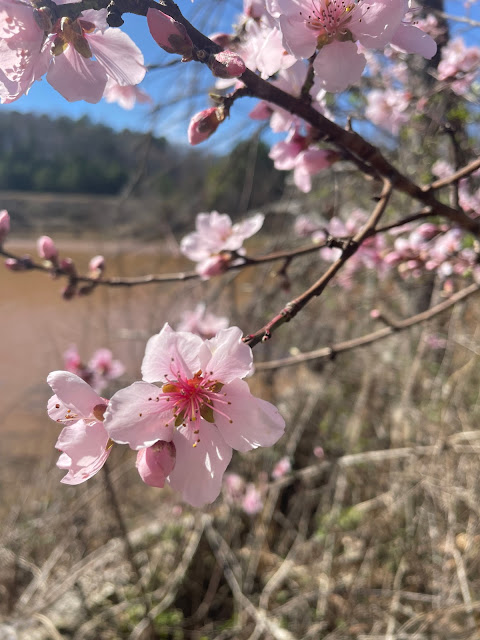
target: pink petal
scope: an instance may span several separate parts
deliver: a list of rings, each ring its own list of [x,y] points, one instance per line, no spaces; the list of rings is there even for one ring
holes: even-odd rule
[[[242,380],[235,380],[222,388],[223,398],[232,404],[220,407],[228,416],[230,420],[216,413],[214,404],[214,412],[215,422],[223,438],[232,448],[244,452],[259,446],[271,446],[277,442],[284,432],[285,422],[276,408],[271,404],[252,395],[246,382]]]
[[[64,453],[59,457],[60,468],[70,468],[68,472],[60,482],[73,485],[83,482],[97,473],[105,463],[111,450],[106,449],[108,441],[108,436],[101,422],[90,423],[82,419],[65,427],[62,431],[55,446]],[[68,462],[64,454],[69,457],[71,463],[67,466]]]
[[[149,447],[159,440],[169,441],[172,439],[173,421],[166,427],[173,414],[168,403],[157,386],[144,382],[135,382],[130,386],[115,393],[110,401],[105,415],[103,424],[111,439],[121,444],[127,444],[133,449],[139,450],[144,447]]]
[[[420,55],[430,60],[436,53],[437,49],[437,44],[429,35],[413,25],[401,24],[395,33],[391,41],[391,44],[406,52]]]
[[[165,382],[167,377],[177,379],[177,371],[189,379],[199,368],[198,352],[203,342],[199,336],[182,332],[176,332],[166,323],[160,333],[150,338],[147,344],[145,354],[141,368],[143,380],[150,382]]]
[[[216,427],[202,420],[200,430],[200,442],[194,447],[197,436],[192,433],[190,429],[182,427],[174,433],[173,439],[176,449],[177,460],[182,460],[175,467],[168,478],[168,482],[173,489],[181,493],[184,500],[196,508],[212,502],[218,497],[221,489],[223,475],[231,459],[232,449],[223,440]]]
[[[98,61],[84,58],[70,45],[63,54],[54,57],[46,77],[51,86],[70,102],[81,100],[91,103],[98,103],[103,95],[107,80],[107,74]]]
[[[313,55],[316,49],[317,40],[317,36],[314,30],[308,28],[304,21],[299,14],[297,19],[281,15],[279,19],[280,28],[283,35],[283,43],[288,52],[297,58],[308,58]]]
[[[103,33],[97,32],[88,36],[88,42],[92,51],[109,76],[122,86],[139,84],[144,78],[146,71],[143,55],[140,50],[130,38],[127,34],[117,29],[109,28]]]
[[[221,330],[214,338],[207,340],[205,344],[211,355],[207,361],[202,361],[202,370],[207,374],[211,374],[214,379],[224,383],[228,383],[237,378],[242,378],[249,374],[252,370],[253,364],[253,357],[251,348],[242,341],[243,333],[238,327],[229,327],[231,328]],[[202,360],[205,356],[207,352],[202,352]]]
[[[170,474],[175,464],[175,446],[170,442],[159,441],[150,447],[142,449],[138,452],[137,457],[136,466],[140,476],[145,483],[151,486],[160,488],[164,487],[166,477]]]
[[[322,89],[331,92],[340,92],[345,90],[349,86],[357,82],[360,78],[366,63],[364,55],[359,53],[356,44],[352,42],[343,42],[335,41],[321,48],[314,62],[315,80],[312,92],[314,96]]]
[[[56,371],[49,374],[47,378],[47,382],[58,397],[65,406],[75,411],[79,416],[87,418],[92,415],[93,408],[99,404],[105,404],[105,402],[89,385],[76,375],[72,373],[64,371]]]

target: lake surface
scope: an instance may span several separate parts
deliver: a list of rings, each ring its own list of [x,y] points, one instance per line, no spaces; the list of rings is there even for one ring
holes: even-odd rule
[[[62,354],[71,344],[76,344],[83,359],[87,362],[95,349],[107,346],[127,367],[123,383],[139,378],[146,340],[169,320],[172,324],[179,319],[181,309],[195,305],[204,284],[197,282],[155,285],[131,288],[98,287],[91,295],[65,301],[59,293],[65,285],[65,279],[54,280],[47,274],[36,272],[13,273],[0,267],[0,434],[1,438],[0,453],[2,464],[32,462],[47,455],[56,457],[53,447],[59,431],[58,426],[46,417],[46,403],[51,393],[45,379],[50,371],[64,368]],[[67,240],[56,244],[62,256],[72,257],[80,273],[84,273],[90,258],[100,253],[107,258],[107,276],[170,272],[191,267],[191,263],[160,253],[156,247],[144,247],[133,244],[105,244],[99,241],[75,243]],[[35,241],[9,241],[5,248],[13,253],[36,255]]]

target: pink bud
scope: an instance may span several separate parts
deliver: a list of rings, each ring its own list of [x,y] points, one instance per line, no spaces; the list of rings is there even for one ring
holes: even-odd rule
[[[220,275],[226,272],[231,261],[231,257],[229,253],[221,254],[212,256],[199,263],[196,270],[202,279],[208,279],[213,276]]]
[[[59,263],[58,267],[68,275],[71,276],[76,276],[77,274],[75,266],[73,260],[70,258],[62,258]]]
[[[150,447],[142,449],[138,452],[136,464],[139,474],[144,482],[148,485],[161,488],[164,486],[166,477],[170,474],[175,465],[176,455],[175,445],[171,442],[166,442],[160,440]]]
[[[40,258],[51,261],[56,261],[58,256],[58,252],[54,243],[52,239],[48,236],[41,236],[37,241],[37,251],[40,257]]]
[[[314,448],[313,452],[316,457],[320,459],[322,459],[324,456],[324,451],[322,447],[318,446]]]
[[[102,275],[105,269],[105,260],[103,256],[97,255],[90,260],[88,269],[90,273],[91,277],[98,278]]]
[[[33,264],[32,260],[31,260],[30,256],[26,255],[19,259],[13,258],[6,258],[5,263],[6,268],[12,271],[24,271],[32,268]]]
[[[198,113],[191,119],[188,130],[188,138],[191,145],[197,145],[211,136],[216,130],[225,117],[222,111],[214,106]]]
[[[233,52],[228,50],[227,50],[211,55],[208,61],[208,65],[214,76],[226,79],[239,77],[246,71],[246,65],[240,56]]]
[[[8,234],[10,229],[10,218],[8,213],[6,210],[0,211],[0,246]]]
[[[377,309],[372,309],[370,312],[370,317],[373,319],[378,319],[380,316],[380,311]]]
[[[151,35],[160,47],[164,49],[167,53],[174,53],[182,55],[184,61],[192,59],[193,43],[183,25],[164,13],[156,9],[150,8],[147,13],[147,20]]]

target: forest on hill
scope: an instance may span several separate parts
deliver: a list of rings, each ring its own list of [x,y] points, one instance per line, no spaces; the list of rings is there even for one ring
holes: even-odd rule
[[[165,211],[178,210],[180,219],[185,217],[184,209],[205,210],[216,208],[235,214],[250,207],[259,207],[278,198],[283,190],[285,175],[275,170],[268,154],[268,147],[256,138],[238,143],[228,155],[220,157],[194,149],[173,146],[165,138],[126,130],[118,132],[104,125],[92,123],[87,117],[76,120],[11,112],[0,114],[0,192],[25,192],[26,221],[32,197],[35,193],[64,194],[78,194],[96,196],[118,196],[160,202]],[[255,172],[250,176],[246,170],[253,153],[255,158]]]

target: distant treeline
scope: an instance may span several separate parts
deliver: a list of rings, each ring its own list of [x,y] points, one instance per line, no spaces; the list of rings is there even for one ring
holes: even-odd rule
[[[274,170],[265,145],[257,140],[240,142],[226,157],[207,155],[201,151],[174,147],[165,139],[126,130],[119,133],[104,125],[94,124],[86,117],[77,120],[8,112],[0,115],[0,189],[31,192],[75,193],[103,195],[112,195],[127,192],[137,197],[161,197],[162,201],[170,205],[181,204],[187,193],[191,205],[203,208],[216,208],[234,213],[241,207],[257,207],[277,199],[282,194],[285,175]]]

